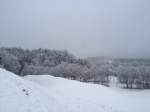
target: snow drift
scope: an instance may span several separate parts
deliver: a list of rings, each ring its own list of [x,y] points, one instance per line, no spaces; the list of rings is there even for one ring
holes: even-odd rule
[[[47,75],[35,76],[28,76],[23,78],[16,75],[12,73],[2,69],[0,69],[0,112],[134,112],[149,112],[150,108],[148,104],[150,104],[150,91],[135,91],[123,90],[111,88],[104,87],[99,85],[88,84],[74,81],[68,80],[62,78],[58,78]]]

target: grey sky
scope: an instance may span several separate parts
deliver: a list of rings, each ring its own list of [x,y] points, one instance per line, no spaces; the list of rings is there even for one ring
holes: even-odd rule
[[[150,57],[150,0],[0,0],[0,46],[13,46],[27,48],[36,48],[43,47],[41,48],[62,49],[67,49],[73,53],[78,56],[103,56],[126,57]]]

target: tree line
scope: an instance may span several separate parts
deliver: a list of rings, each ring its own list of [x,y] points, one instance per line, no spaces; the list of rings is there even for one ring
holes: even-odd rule
[[[58,77],[62,77],[74,80],[78,80],[79,81],[93,83],[102,84],[109,87],[109,83],[112,77],[116,77],[120,85],[125,88],[131,88],[146,89],[150,88],[150,67],[148,61],[134,60],[118,60],[120,59],[114,60],[106,60],[102,62],[96,59],[96,63],[92,63],[87,59],[81,59],[77,58],[72,54],[65,50],[62,51],[58,50],[42,49],[26,50],[19,48],[0,48],[0,67],[2,67],[20,76],[31,75],[36,75],[47,74],[52,75]]]
[[[111,77],[115,77],[117,80],[118,85],[124,88],[133,89],[150,89],[150,59],[123,59],[115,58],[113,59],[110,58],[106,59],[94,59],[94,61],[92,61],[92,64],[97,66],[99,70],[100,69],[102,69],[106,72],[103,73],[109,77],[109,81],[109,83],[111,79],[110,79]],[[105,67],[105,71],[104,69]]]

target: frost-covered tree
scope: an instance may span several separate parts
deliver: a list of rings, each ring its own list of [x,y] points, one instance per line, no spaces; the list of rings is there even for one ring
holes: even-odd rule
[[[83,68],[85,68],[81,65],[77,64],[71,64],[64,62],[62,63],[57,66],[53,68],[51,68],[52,75],[53,74],[56,76],[66,77],[67,78],[77,80],[81,80],[82,78]]]
[[[74,67],[76,67],[76,65],[85,66],[86,63],[88,63],[84,60],[80,59],[76,59],[74,55],[70,54],[68,51],[64,50],[65,51],[54,50],[44,49],[28,50],[24,50],[20,48],[0,48],[0,55],[1,61],[0,65],[9,70],[19,75],[25,75],[29,73],[28,71],[33,74],[36,73],[49,73],[49,70],[44,68],[49,68],[55,67],[63,62],[65,62],[69,64],[74,64]],[[33,71],[31,70],[28,69],[33,68]],[[70,69],[69,66],[67,66],[69,70]],[[38,70],[37,68],[41,69],[40,70],[40,71]],[[39,72],[42,71],[45,71],[43,72]],[[12,60],[11,62],[9,61]]]
[[[0,49],[0,50],[1,64],[4,68],[17,74],[18,74],[19,71],[18,71],[20,67],[20,65],[17,57],[2,49]]]
[[[94,65],[90,67],[88,71],[88,74],[86,76],[86,81],[89,82],[97,83],[102,84],[108,86],[109,84],[108,72],[104,70],[106,69],[102,68],[101,68],[95,65]]]

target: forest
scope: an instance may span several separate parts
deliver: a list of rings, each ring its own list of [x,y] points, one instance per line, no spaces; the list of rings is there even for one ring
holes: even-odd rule
[[[62,50],[38,49],[30,50],[19,48],[0,48],[0,67],[5,68],[5,69],[14,73],[20,76],[33,75],[38,75],[45,74],[52,75],[58,77],[62,77],[83,82],[91,83],[100,84],[107,86],[109,86],[110,81],[113,76],[117,79],[117,83],[123,88],[134,89],[150,89],[150,60],[148,59],[132,59],[110,58],[94,58],[96,57],[82,59],[80,58],[75,57],[74,55],[70,53],[66,50],[60,51]]]

